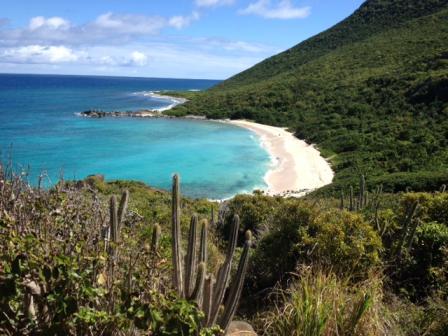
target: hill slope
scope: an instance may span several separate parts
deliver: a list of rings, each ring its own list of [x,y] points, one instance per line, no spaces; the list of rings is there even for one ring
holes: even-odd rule
[[[336,182],[345,184],[354,176],[362,172],[380,182],[389,182],[391,189],[402,188],[403,180],[410,181],[421,175],[428,177],[437,176],[437,182],[448,180],[448,38],[448,0],[411,0],[405,1],[371,0],[365,2],[354,14],[334,27],[314,37],[235,76],[170,112],[176,115],[191,113],[205,115],[210,118],[245,118],[268,124],[287,126],[296,132],[297,136],[319,145],[325,155],[331,157],[336,173]]]

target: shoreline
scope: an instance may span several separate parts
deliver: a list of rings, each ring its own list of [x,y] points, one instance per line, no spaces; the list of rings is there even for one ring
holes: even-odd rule
[[[329,163],[321,156],[319,151],[312,145],[307,144],[306,142],[295,137],[294,134],[289,132],[285,128],[270,126],[266,125],[244,120],[225,120],[224,122],[237,126],[245,128],[253,132],[260,138],[261,144],[267,151],[270,155],[272,159],[272,166],[265,175],[265,181],[268,187],[266,194],[273,196],[275,195],[287,197],[300,197],[314,190],[329,184],[332,182],[334,175]]]
[[[167,100],[171,102],[171,104],[167,106],[155,109],[152,110],[152,111],[160,113],[171,109],[179,105],[186,103],[189,100],[185,98],[171,96],[163,94],[163,91],[145,91],[141,93],[144,95],[142,96],[150,97],[161,100]]]
[[[320,155],[320,153],[315,147],[298,138],[284,128],[261,124],[246,120],[225,120],[207,119],[203,116],[188,115],[180,118],[189,119],[207,120],[213,122],[225,123],[250,130],[259,138],[262,147],[267,151],[271,158],[271,165],[265,175],[264,180],[268,188],[263,190],[267,195],[287,197],[301,197],[314,190],[331,183],[334,177],[334,173],[328,161]],[[130,117],[153,118],[173,118],[162,113],[188,101],[188,99],[164,95],[154,91],[143,92],[144,96],[149,96],[159,99],[169,100],[172,104],[155,110],[147,110],[123,112],[83,112],[78,115],[86,117],[100,118],[105,117]]]

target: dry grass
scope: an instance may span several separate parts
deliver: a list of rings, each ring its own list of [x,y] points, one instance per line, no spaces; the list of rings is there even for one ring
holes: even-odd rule
[[[380,274],[372,274],[366,281],[355,284],[350,283],[349,279],[340,279],[334,273],[310,268],[302,268],[287,290],[281,290],[277,291],[276,303],[273,309],[263,315],[259,321],[259,333],[263,335],[321,336],[331,336],[336,335],[340,336],[359,335],[365,336],[400,335],[390,313],[383,303],[382,280]]]

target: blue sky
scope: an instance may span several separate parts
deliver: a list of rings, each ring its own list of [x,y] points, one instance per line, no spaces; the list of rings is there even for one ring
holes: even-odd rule
[[[0,0],[0,73],[38,73],[187,78],[225,79],[332,26],[349,15],[361,5],[364,0],[88,0]]]

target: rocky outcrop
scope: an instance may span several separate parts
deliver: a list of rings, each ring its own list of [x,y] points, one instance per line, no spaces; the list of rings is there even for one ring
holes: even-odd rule
[[[113,111],[109,112],[98,110],[87,110],[79,113],[80,116],[92,118],[118,117],[129,117],[144,118],[148,118],[165,117],[160,112],[152,110],[127,111]]]
[[[257,336],[253,328],[249,323],[242,321],[232,321],[227,331],[226,336]]]

